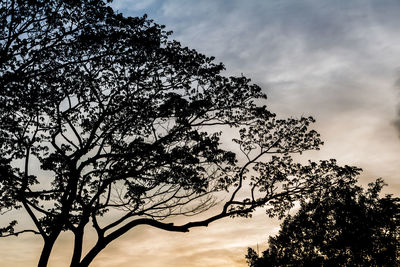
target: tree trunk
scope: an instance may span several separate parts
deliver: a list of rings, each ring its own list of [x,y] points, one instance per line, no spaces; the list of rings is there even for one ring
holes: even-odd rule
[[[87,254],[82,260],[80,264],[77,266],[82,267],[88,267],[89,265],[100,252],[105,248],[108,243],[99,240],[96,244]],[[74,265],[73,267],[75,267]]]
[[[83,240],[83,233],[84,235],[83,227],[82,229],[78,229],[75,231],[74,232],[75,237],[74,242],[74,247],[73,254],[71,262],[70,267],[76,267],[81,265],[79,265],[81,258],[82,254]]]
[[[47,239],[44,241],[44,245],[39,259],[38,266],[39,267],[47,267],[48,262],[52,249],[57,238],[56,236],[55,238]]]

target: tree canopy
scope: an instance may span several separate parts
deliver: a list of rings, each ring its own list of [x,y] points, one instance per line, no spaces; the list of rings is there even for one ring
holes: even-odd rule
[[[213,221],[230,216],[249,216],[254,209],[263,206],[270,216],[282,215],[293,206],[293,201],[303,198],[319,188],[356,175],[359,169],[347,166],[341,167],[333,160],[301,164],[294,161],[292,155],[319,148],[322,144],[319,133],[309,128],[314,121],[312,117],[280,119],[263,105],[266,97],[260,88],[245,77],[227,77],[223,75],[224,65],[169,38],[170,32],[146,17],[127,17],[115,12],[102,0],[4,0],[0,10],[0,188],[0,213],[21,209],[32,221],[32,228],[22,230],[13,219],[0,230],[1,237],[30,233],[41,235],[44,243],[38,266],[46,266],[54,244],[62,232],[71,231],[75,237],[71,266],[88,266],[109,243],[138,225],[147,225],[170,231],[187,232],[191,227],[206,226]],[[224,191],[230,196],[220,203],[221,208],[208,218],[178,225],[164,220],[176,215],[193,215],[207,210],[219,203],[214,193]],[[97,241],[84,256],[82,246],[86,225],[91,225],[97,233]],[[227,130],[236,137],[229,146],[223,144],[222,134]]]
[[[336,186],[314,193],[309,201],[302,201],[300,210],[293,216],[289,215],[285,218],[277,235],[269,238],[269,247],[260,258],[253,249],[249,248],[247,256],[248,262],[250,267],[271,266],[398,266],[400,262],[399,254],[400,250],[400,199],[390,196],[378,197],[384,183],[379,179],[369,185],[368,190],[365,191],[353,181],[340,183]]]

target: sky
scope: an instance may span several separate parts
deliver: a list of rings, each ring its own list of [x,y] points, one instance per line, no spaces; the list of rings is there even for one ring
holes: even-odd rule
[[[226,66],[226,75],[245,75],[261,86],[268,96],[267,106],[280,117],[296,117],[312,115],[317,121],[314,127],[321,134],[325,144],[319,152],[306,153],[302,156],[314,160],[336,158],[339,164],[356,165],[364,170],[358,180],[363,186],[381,176],[388,185],[383,192],[399,195],[400,189],[400,36],[397,32],[400,28],[400,2],[396,0],[325,0],[200,0],[114,0],[113,7],[127,16],[140,16],[147,12],[149,18],[173,31],[172,37],[183,44],[209,56],[214,56]],[[201,267],[247,267],[244,257],[248,246],[264,250],[268,236],[279,231],[279,222],[275,219],[269,219],[260,208],[251,219],[226,219],[213,223],[209,227],[194,229],[189,234],[171,233],[146,227],[136,228],[104,250],[93,263],[92,267]],[[0,266],[35,266],[41,245],[41,240],[28,236],[0,240]],[[57,245],[49,266],[54,267],[68,266],[71,236],[63,236]]]

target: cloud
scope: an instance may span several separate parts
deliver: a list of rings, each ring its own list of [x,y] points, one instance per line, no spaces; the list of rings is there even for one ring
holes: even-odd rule
[[[395,86],[398,90],[397,95],[398,102],[397,107],[397,116],[394,121],[394,125],[398,132],[399,138],[400,136],[400,78],[398,78],[395,84]]]
[[[393,62],[398,56],[396,18],[395,11],[385,15],[377,14],[376,7],[366,2],[362,5],[356,1],[336,1],[328,4],[320,1],[252,1],[245,4],[241,1],[184,1],[170,0],[162,3],[158,12],[152,14],[176,34],[173,37],[194,48],[209,55],[213,55],[226,64],[229,74],[239,75],[243,73],[265,87],[286,84],[292,84],[289,94],[300,89],[304,93],[310,93],[315,98],[325,97],[325,94],[318,95],[312,94],[315,89],[332,92],[333,89],[326,90],[322,88],[328,84],[342,83],[343,78],[351,81],[364,79],[363,75],[386,73],[393,71]],[[334,96],[351,90],[346,86],[336,86]],[[274,93],[279,101],[288,95],[280,94],[280,87]],[[389,9],[400,11],[400,5],[393,3]]]
[[[229,218],[213,223],[208,227],[193,228],[189,233],[172,233],[145,226],[136,228],[120,239],[112,243],[93,263],[93,267],[117,266],[126,267],[139,267],[143,266],[154,267],[162,266],[167,267],[183,266],[198,267],[208,266],[211,267],[233,267],[246,266],[244,255],[245,255],[248,246],[255,247],[258,242],[260,249],[266,248],[267,233],[273,233],[277,232],[277,220],[268,218],[262,209],[256,211],[253,219],[238,218],[234,219]]]
[[[130,16],[135,16],[135,13],[144,12],[148,12],[145,10],[148,10],[151,6],[155,4],[157,0],[133,0],[135,1],[129,0],[116,0],[111,3],[111,6],[116,10],[125,14],[130,13]],[[136,14],[137,15],[139,16],[143,14]]]

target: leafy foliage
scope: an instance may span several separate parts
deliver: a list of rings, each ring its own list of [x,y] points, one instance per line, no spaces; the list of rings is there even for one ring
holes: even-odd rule
[[[265,206],[270,216],[281,215],[293,205],[293,201],[301,199],[327,183],[335,184],[337,177],[351,176],[359,171],[355,168],[337,166],[335,161],[312,162],[304,166],[292,160],[291,155],[319,148],[322,143],[318,133],[310,129],[313,118],[279,119],[264,106],[256,104],[265,101],[266,95],[246,77],[225,77],[222,73],[225,66],[168,38],[171,33],[144,16],[133,18],[116,13],[101,0],[4,0],[0,12],[0,64],[0,212],[23,208],[34,224],[33,229],[17,229],[17,222],[13,220],[0,231],[1,237],[31,232],[41,235],[44,245],[38,266],[46,266],[53,246],[62,231],[71,231],[75,237],[71,266],[87,266],[105,246],[134,227],[143,224],[170,231],[187,232],[191,227],[206,226],[213,221],[229,216],[249,216],[255,208]],[[213,193],[226,190],[230,195],[219,212],[206,219],[177,225],[163,221],[176,215],[194,215],[207,210],[218,203]],[[82,245],[85,227],[90,223],[97,232],[97,242],[86,255],[82,255]],[[220,146],[224,129],[238,133],[234,142],[242,153],[239,157],[232,151]]]
[[[354,180],[340,183],[336,186],[314,193],[312,198],[308,201],[303,201],[300,210],[293,216],[287,216],[282,224],[278,235],[269,238],[269,247],[260,258],[255,251],[250,248],[246,257],[250,267],[267,266],[399,266],[400,232],[400,199],[387,195],[381,199],[378,195],[384,184],[380,178],[375,183],[371,183],[367,191],[356,185]]]

